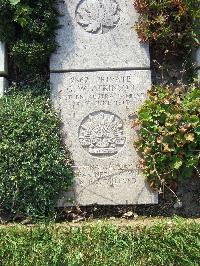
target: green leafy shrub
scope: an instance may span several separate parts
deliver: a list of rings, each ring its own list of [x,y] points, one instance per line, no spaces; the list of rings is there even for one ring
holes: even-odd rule
[[[55,30],[58,26],[58,13],[55,7],[57,0],[37,0],[33,1],[29,0],[0,0],[0,40],[5,41],[8,47],[9,54],[20,71],[25,74],[30,73],[43,73],[46,65],[48,68],[48,62],[50,54],[54,51],[57,46],[55,39]]]
[[[152,42],[157,41],[163,44],[168,50],[171,47],[184,46],[199,45],[199,29],[198,24],[200,16],[199,5],[198,1],[194,0],[153,0],[135,0],[134,3],[136,10],[141,14],[140,21],[136,25],[136,29],[140,37],[143,42]]]
[[[0,209],[8,212],[17,213],[21,213],[31,215],[48,215],[52,214],[61,191],[67,189],[72,179],[72,175],[69,158],[61,145],[59,129],[60,123],[57,117],[50,107],[50,101],[47,95],[41,95],[38,90],[31,90],[23,88],[23,91],[13,92],[6,96],[0,99]]]
[[[155,73],[155,82],[158,83],[162,82],[169,83],[177,83],[179,80],[184,81],[192,81],[195,75],[194,60],[194,51],[200,44],[200,30],[199,26],[200,20],[200,10],[199,1],[193,0],[134,0],[134,5],[139,14],[139,21],[136,23],[135,28],[141,41],[150,43],[152,64],[152,68]]]
[[[169,186],[175,185],[179,179],[186,178],[190,178],[195,168],[199,165],[200,152],[200,90],[194,84],[185,95],[181,88],[171,89],[169,87],[155,86],[149,91],[149,97],[139,111],[138,118],[134,123],[134,127],[139,125],[138,131],[139,137],[135,144],[142,157],[141,164],[148,181],[153,188],[160,189],[165,184]]]

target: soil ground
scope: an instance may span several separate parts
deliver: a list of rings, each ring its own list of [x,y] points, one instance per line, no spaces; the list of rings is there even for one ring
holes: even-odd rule
[[[161,217],[139,217],[131,220],[119,218],[115,219],[114,220],[112,216],[111,219],[100,219],[102,220],[94,219],[90,220],[81,222],[68,222],[56,223],[56,227],[74,227],[91,226],[95,225],[98,223],[100,223],[104,225],[114,225],[118,227],[150,227],[161,222],[165,221],[169,225],[173,223],[173,219],[170,217],[171,218]],[[184,219],[185,222],[189,223],[193,222],[200,223],[200,218],[187,218],[189,219]],[[0,228],[16,226],[16,223],[9,223],[5,225],[0,225]],[[30,224],[27,226],[31,227],[35,226],[34,224]]]
[[[155,220],[163,219],[165,217],[172,217],[176,215],[186,218],[196,218],[200,220],[200,178],[198,175],[188,180],[180,182],[178,189],[175,192],[180,201],[181,205],[177,207],[176,204],[176,199],[172,193],[166,190],[165,193],[159,195],[159,204],[151,205],[117,206],[102,206],[96,205],[84,207],[71,207],[63,208],[58,210],[58,219],[55,221],[59,223],[64,222],[70,222],[77,223],[87,221],[89,222],[96,221],[99,219],[103,221],[108,220],[115,224],[116,222],[120,224],[129,221],[129,223],[143,223],[150,223]],[[0,224],[7,224],[10,222],[18,222],[24,224],[32,224],[32,221],[23,216],[19,216],[11,217],[7,214],[3,213],[0,213]]]

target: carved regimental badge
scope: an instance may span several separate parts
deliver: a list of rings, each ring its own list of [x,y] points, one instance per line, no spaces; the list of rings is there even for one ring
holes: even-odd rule
[[[116,115],[110,112],[104,111],[99,111],[90,114],[83,120],[80,126],[79,131],[79,139],[81,144],[84,149],[88,151],[91,155],[105,157],[113,155],[117,153],[124,146],[126,138],[125,138],[123,130],[123,123],[121,119]]]
[[[103,34],[107,32],[116,27],[120,19],[120,10],[118,2],[115,0],[83,0],[81,1],[80,1],[76,9],[76,20],[79,25],[84,28],[87,32],[97,34]]]

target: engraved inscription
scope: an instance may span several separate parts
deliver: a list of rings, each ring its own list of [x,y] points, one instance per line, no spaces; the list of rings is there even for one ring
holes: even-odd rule
[[[124,146],[126,138],[124,136],[123,127],[123,123],[121,119],[116,115],[110,112],[104,111],[99,111],[90,114],[83,120],[79,128],[79,139],[81,144],[84,149],[88,151],[91,155],[104,157],[111,156],[117,153]]]
[[[136,184],[136,178],[133,176],[127,176],[123,177],[119,176],[111,177],[104,177],[98,180],[94,178],[96,177],[91,177],[87,175],[85,175],[85,180],[77,178],[76,179],[75,181],[76,185],[80,185],[84,187],[88,187],[92,185],[99,186],[105,186],[105,185],[113,187],[121,186],[123,184]]]
[[[99,109],[105,109],[109,106],[116,106],[117,109],[119,105],[120,106],[125,106],[131,109],[131,112],[137,110],[140,105],[140,103],[144,101],[146,97],[146,91],[138,88],[134,81],[134,76],[124,74],[120,75],[111,75],[113,76],[99,74],[94,78],[89,75],[83,74],[79,77],[74,76],[76,75],[71,75],[71,76],[64,91],[61,91],[64,99],[68,102],[68,106],[71,105],[71,108],[75,110],[75,108],[82,106],[83,107],[90,105],[99,106]]]
[[[130,164],[129,165],[125,164],[116,164],[112,162],[109,167],[105,165],[104,169],[103,169],[97,165],[92,165],[84,166],[82,165],[78,167],[77,166],[73,166],[74,171],[76,174],[76,179],[75,183],[84,187],[89,187],[92,185],[99,186],[104,185],[115,187],[119,186],[123,184],[136,184],[137,180],[137,177],[141,175],[141,171],[137,168]]]
[[[76,20],[79,25],[84,28],[84,30],[90,33],[97,34],[103,34],[115,28],[118,23],[120,19],[120,10],[118,2],[115,0],[81,0],[76,9]]]

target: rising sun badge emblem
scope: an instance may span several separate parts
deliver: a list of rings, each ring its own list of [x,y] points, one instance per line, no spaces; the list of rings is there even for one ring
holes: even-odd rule
[[[85,118],[83,120],[79,128],[79,140],[83,148],[89,152],[89,154],[94,156],[107,157],[118,153],[118,151],[124,146],[126,138],[124,137],[123,122],[117,115],[107,111],[99,111],[90,114]]]

